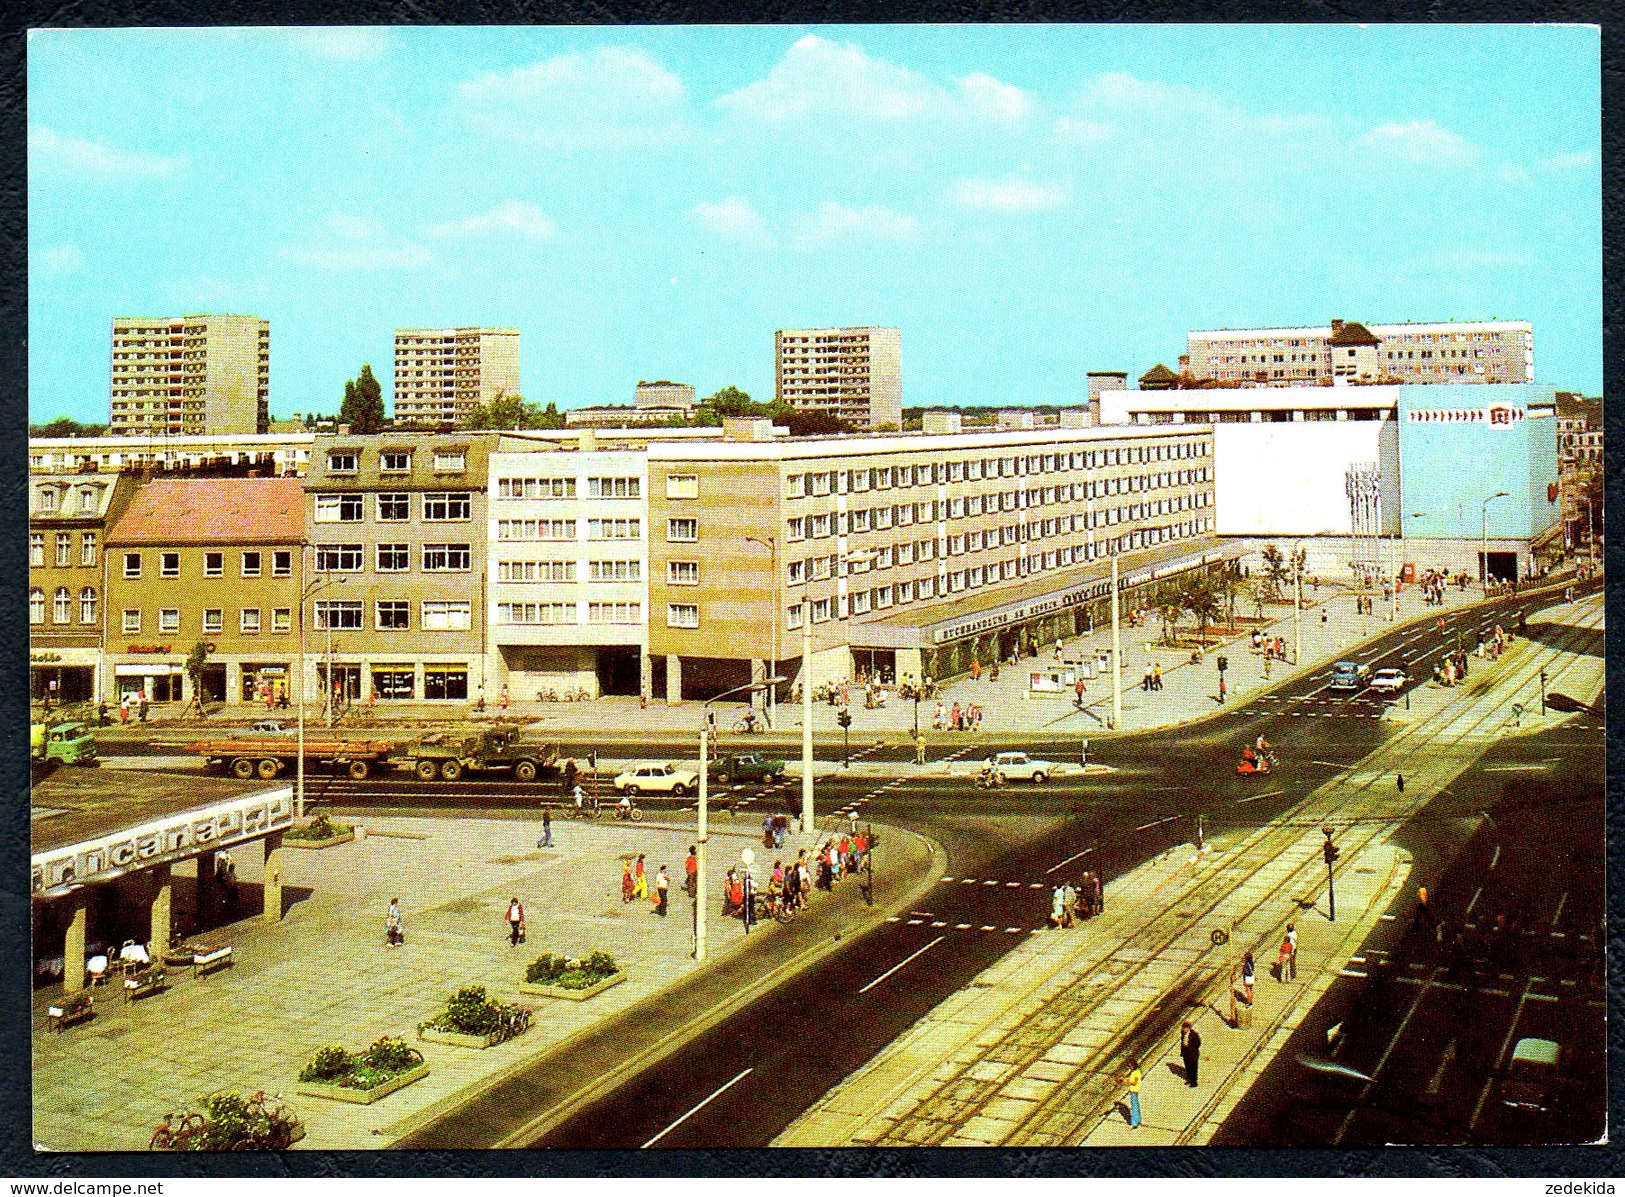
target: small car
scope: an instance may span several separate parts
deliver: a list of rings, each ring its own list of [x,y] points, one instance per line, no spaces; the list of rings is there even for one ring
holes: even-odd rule
[[[285,721],[279,718],[263,718],[253,722],[248,729],[250,733],[269,735],[285,735],[288,730]]]
[[[731,782],[775,782],[783,780],[785,773],[785,761],[772,759],[755,752],[742,752],[725,755],[713,763],[710,768],[710,775],[719,784],[727,784]]]
[[[1512,1109],[1540,1113],[1549,1109],[1553,1089],[1560,1074],[1562,1051],[1557,1042],[1539,1038],[1522,1038],[1516,1043],[1507,1070],[1499,1082],[1498,1095],[1502,1104]]]
[[[1029,757],[1025,752],[1009,751],[995,754],[987,759],[988,767],[996,769],[1005,780],[1027,780],[1036,784],[1064,772],[1065,767],[1054,762]]]
[[[1406,671],[1400,668],[1382,668],[1373,673],[1368,684],[1372,691],[1383,694],[1391,694],[1399,692],[1404,686],[1408,679]]]
[[[669,762],[664,764],[642,763],[629,764],[614,780],[613,784],[617,790],[635,797],[641,794],[666,794],[683,797],[697,790],[698,774],[696,770],[678,767]]]
[[[1328,688],[1334,690],[1358,690],[1365,686],[1370,675],[1369,666],[1349,660],[1343,660],[1335,663],[1332,667]]]

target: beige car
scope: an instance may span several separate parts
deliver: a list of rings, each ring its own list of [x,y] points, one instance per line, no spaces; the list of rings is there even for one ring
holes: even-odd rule
[[[681,798],[697,791],[699,774],[695,770],[678,767],[669,762],[664,764],[640,763],[629,764],[614,780],[613,784],[617,790],[635,797],[642,794],[667,794]]]

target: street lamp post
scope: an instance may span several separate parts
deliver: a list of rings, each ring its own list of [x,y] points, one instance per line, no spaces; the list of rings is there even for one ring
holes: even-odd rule
[[[1119,575],[1119,556],[1114,553],[1111,560],[1112,676],[1112,730],[1121,730],[1122,714],[1121,692],[1122,688],[1121,657]]]
[[[811,564],[810,559],[803,563],[802,644],[802,800],[801,831],[804,836],[812,832],[815,823],[813,771],[812,696],[812,609],[810,600]],[[849,565],[855,562],[871,560],[877,555],[874,551],[867,550],[837,555],[839,563]]]
[[[303,688],[306,664],[306,605],[313,594],[334,584],[330,574],[307,584],[307,550],[314,547],[307,543],[300,543],[300,579],[301,595],[299,606],[297,677],[295,691],[297,698],[297,740],[298,758],[296,764],[296,816],[302,820],[305,815],[305,764],[306,702]],[[327,685],[331,683],[332,662],[331,658],[332,614],[331,608],[328,613]],[[331,726],[331,706],[327,725]]]
[[[1487,547],[1487,509],[1489,504],[1499,498],[1508,496],[1509,492],[1499,491],[1483,500],[1481,504],[1481,585],[1487,594],[1489,579]]]
[[[764,537],[746,536],[745,540],[768,548],[770,553],[772,582],[770,587],[771,617],[770,623],[771,631],[770,651],[774,660],[766,671],[766,675],[776,675],[778,670],[778,580],[776,540],[773,536]],[[776,728],[776,686],[767,690],[767,720],[769,728]]]

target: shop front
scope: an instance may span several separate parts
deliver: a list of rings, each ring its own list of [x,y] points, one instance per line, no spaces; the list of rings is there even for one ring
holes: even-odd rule
[[[90,701],[95,698],[98,650],[91,648],[66,648],[34,651],[30,653],[30,694],[34,701],[49,701],[53,706]]]
[[[290,697],[291,666],[285,662],[244,662],[240,668],[240,701],[247,703],[264,703],[268,695],[274,705],[282,705],[283,700]]]
[[[121,701],[126,697],[136,700],[144,697],[148,703],[178,702],[184,700],[184,663],[180,661],[155,659],[146,661],[114,663],[114,701]]]

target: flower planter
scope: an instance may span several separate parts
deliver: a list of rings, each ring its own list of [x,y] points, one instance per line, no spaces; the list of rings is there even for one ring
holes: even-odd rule
[[[338,835],[319,840],[298,839],[285,836],[283,840],[283,846],[290,848],[316,850],[335,846],[353,841],[356,837],[353,830]]]
[[[493,1031],[483,1036],[424,1028],[419,1028],[418,1034],[419,1040],[481,1050],[494,1046],[503,1040],[501,1031]]]
[[[623,969],[590,986],[579,989],[571,989],[558,986],[537,984],[522,982],[518,987],[519,991],[527,995],[541,996],[574,1001],[585,1001],[614,986],[625,980],[627,975]]]
[[[423,1063],[370,1089],[347,1088],[336,1084],[309,1082],[300,1082],[295,1091],[299,1094],[358,1104],[371,1104],[394,1092],[429,1075],[430,1069],[428,1063]]]

